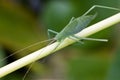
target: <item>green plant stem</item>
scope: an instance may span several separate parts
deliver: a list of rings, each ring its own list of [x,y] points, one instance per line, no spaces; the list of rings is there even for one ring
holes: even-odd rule
[[[56,42],[39,50],[32,53],[24,57],[9,64],[1,68],[0,69],[0,78],[10,73],[23,67],[33,62],[46,56],[53,53],[54,52],[59,50],[73,43],[75,43],[75,41],[67,38],[60,44],[60,46],[56,48],[56,50],[53,49],[60,43],[58,42]],[[87,37],[106,28],[111,26],[120,22],[120,13],[117,14],[112,16],[97,23],[93,25],[88,27],[76,34],[75,35],[75,36],[82,37]]]

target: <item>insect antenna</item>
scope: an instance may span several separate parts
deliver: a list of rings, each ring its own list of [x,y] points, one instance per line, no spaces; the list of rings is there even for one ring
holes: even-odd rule
[[[42,43],[47,42],[53,40],[53,39],[54,38],[50,39],[38,42],[26,47],[17,51],[6,57],[1,60],[0,61],[1,62],[5,60],[14,55],[27,49],[37,45]]]

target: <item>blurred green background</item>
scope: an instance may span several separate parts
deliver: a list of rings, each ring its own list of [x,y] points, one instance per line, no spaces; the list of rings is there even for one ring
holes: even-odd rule
[[[0,60],[14,53],[14,52],[26,47],[37,42],[39,42],[48,39],[47,30],[48,28],[59,32],[61,30],[62,30],[72,17],[78,17],[85,13],[88,9],[94,5],[102,5],[114,7],[119,8],[120,2],[120,0],[1,0],[0,3]],[[84,44],[80,44],[78,45],[74,44],[59,51],[54,54],[47,57],[46,58],[34,63],[34,64],[29,72],[26,77],[25,80],[120,80],[120,41],[119,33],[120,31],[119,24],[109,28],[99,32],[89,37],[98,38],[105,38],[109,40],[109,42],[105,43],[106,42],[85,41]],[[0,66],[3,66],[30,53],[43,47],[49,43],[45,43],[30,48],[26,50],[20,52],[0,62]],[[92,11],[92,13],[96,13],[97,11],[98,15],[97,18],[90,24],[92,24],[111,16],[119,12],[119,11],[110,10],[106,9],[97,8]],[[18,70],[0,79],[1,80],[22,80],[22,79],[29,67],[29,65],[24,68]]]

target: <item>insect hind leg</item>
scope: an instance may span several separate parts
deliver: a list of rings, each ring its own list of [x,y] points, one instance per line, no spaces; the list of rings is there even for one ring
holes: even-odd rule
[[[76,36],[72,36],[80,40],[84,40],[95,41],[107,42],[109,40],[105,39],[101,39],[91,38],[80,38]]]
[[[98,7],[99,8],[109,9],[113,10],[120,11],[120,9],[112,7],[99,5],[95,5],[91,7],[88,11],[83,14],[83,16],[87,15],[89,13],[94,9]]]

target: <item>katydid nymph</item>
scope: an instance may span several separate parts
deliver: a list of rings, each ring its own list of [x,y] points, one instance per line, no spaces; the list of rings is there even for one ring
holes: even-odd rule
[[[87,40],[100,41],[104,41],[105,42],[109,40],[105,39],[100,39],[88,38],[84,37],[86,38],[80,37],[75,36],[75,34],[76,34],[82,30],[89,25],[90,22],[94,19],[96,19],[94,18],[98,15],[97,14],[91,15],[87,15],[88,13],[96,7],[105,8],[109,9],[118,10],[120,11],[119,9],[111,7],[96,5],[92,7],[86,12],[86,13],[81,16],[77,18],[72,17],[72,18],[69,22],[65,27],[65,28],[61,30],[62,31],[58,33],[58,32],[48,29],[48,32],[52,32],[56,34],[56,36],[52,39],[46,40],[48,41],[52,40],[52,42],[56,41],[60,43],[55,47],[54,51],[62,42],[63,41],[65,40],[63,39],[69,38],[75,40],[77,42],[84,43],[80,40]],[[32,46],[38,45],[36,44],[40,43],[42,42],[40,42],[37,43],[33,45]],[[26,76],[27,72],[23,79],[24,80]],[[32,47],[30,46],[26,48],[25,49],[26,49],[30,47]],[[22,50],[19,51],[17,52],[20,52]],[[7,59],[9,57],[8,55]],[[26,71],[28,72],[30,70]],[[23,48],[22,51],[23,50],[24,50]]]

